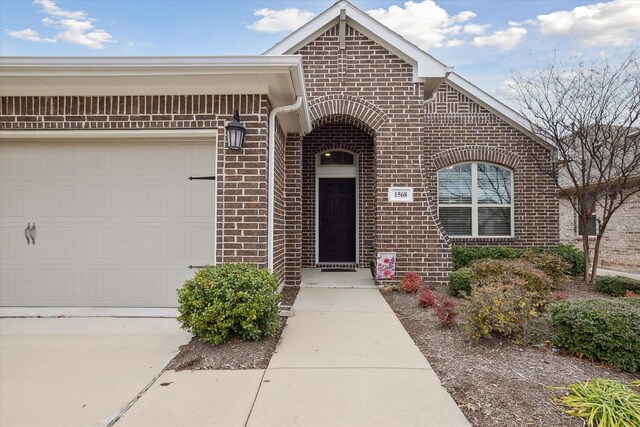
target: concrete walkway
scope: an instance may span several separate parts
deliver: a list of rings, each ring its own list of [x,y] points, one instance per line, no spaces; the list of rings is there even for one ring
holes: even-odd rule
[[[294,305],[295,315],[289,319],[267,370],[225,371],[165,372],[117,423],[115,427],[132,426],[222,426],[226,427],[313,426],[399,426],[448,427],[469,426],[464,416],[444,388],[426,360],[374,285],[368,270],[361,270],[355,273],[323,273],[316,270],[304,272],[303,286]]]

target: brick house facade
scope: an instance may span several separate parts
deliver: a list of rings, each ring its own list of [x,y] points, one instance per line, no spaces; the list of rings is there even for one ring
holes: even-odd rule
[[[599,267],[635,272],[640,271],[640,222],[637,217],[640,210],[640,193],[636,193],[629,198],[622,207],[613,214],[601,241]],[[582,236],[579,231],[577,215],[567,197],[560,196],[560,242],[570,244],[582,250]],[[600,210],[597,206],[595,213],[595,222],[601,216]],[[595,243],[595,235],[591,238],[591,248]],[[637,179],[632,181],[632,185],[640,185]]]
[[[6,78],[0,104],[0,129],[11,147],[25,135],[35,139],[63,130],[69,132],[101,130],[127,131],[127,136],[142,131],[208,130],[216,136],[214,262],[249,262],[272,269],[286,286],[300,285],[302,269],[326,266],[368,268],[378,252],[396,252],[398,273],[417,270],[433,283],[445,283],[451,270],[451,244],[477,245],[548,246],[558,243],[558,200],[553,182],[540,172],[536,160],[548,158],[551,166],[551,150],[533,136],[512,111],[347,2],[341,0],[270,50],[252,66],[272,70],[279,59],[298,60],[300,77],[284,80],[292,87],[279,96],[274,91],[286,83],[275,84],[267,93],[237,84],[229,92],[211,93],[207,90],[227,65],[216,63],[208,85],[193,83],[190,72],[203,64],[182,64],[187,90],[168,94],[148,76],[129,89],[112,86],[120,94],[103,95],[88,87],[68,89],[41,95]],[[462,164],[459,175],[445,175],[455,183],[473,182],[474,190],[467,188],[469,199],[445,208],[454,213],[444,224],[439,211],[439,178],[442,171],[456,170]],[[225,145],[225,125],[237,109],[248,132],[242,151],[228,150]],[[506,178],[507,187],[490,191],[479,187],[487,170]],[[395,187],[412,189],[411,200],[390,201],[389,190]],[[468,235],[452,232],[451,224],[470,222]],[[303,102],[297,110],[274,114],[297,99]],[[19,63],[17,77],[38,73]],[[493,235],[484,228],[484,221],[504,231]],[[3,293],[13,293],[12,284],[6,284]],[[43,299],[31,304],[44,305],[52,303]],[[496,222],[497,213],[505,217]],[[273,180],[268,177],[272,166]]]

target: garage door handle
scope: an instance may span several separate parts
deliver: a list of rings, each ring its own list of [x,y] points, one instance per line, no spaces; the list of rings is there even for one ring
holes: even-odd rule
[[[36,228],[36,224],[30,225],[32,224],[28,223],[26,228],[25,229],[25,236],[27,241],[27,245],[31,243],[35,245]]]

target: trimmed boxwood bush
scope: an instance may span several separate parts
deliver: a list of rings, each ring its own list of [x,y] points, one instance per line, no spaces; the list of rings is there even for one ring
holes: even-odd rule
[[[624,296],[627,290],[632,291],[636,293],[640,293],[640,281],[621,276],[598,276],[596,279],[596,290],[617,297]]]
[[[569,244],[559,244],[551,248],[546,252],[562,257],[569,265],[569,269],[567,273],[574,277],[581,276],[584,270],[584,254],[582,250],[580,250]]]
[[[456,245],[452,245],[453,269],[456,270],[468,266],[474,261],[480,259],[511,259],[520,257],[524,253],[524,249],[519,249],[508,247],[497,246],[475,247],[468,247]]]
[[[469,295],[471,292],[471,286],[472,274],[471,269],[467,268],[461,268],[453,272],[452,272],[449,278],[449,282],[448,291],[449,295],[456,297],[460,297],[464,295]]]
[[[453,269],[456,270],[460,268],[469,266],[472,262],[481,259],[509,259],[520,258],[525,252],[548,253],[562,257],[569,265],[566,272],[573,276],[580,276],[583,271],[583,252],[569,244],[561,244],[547,249],[537,248],[528,248],[526,249],[496,246],[478,247],[468,247],[457,245],[452,246]]]
[[[205,341],[215,345],[223,343],[233,332],[245,340],[258,340],[264,336],[273,335],[279,323],[279,305],[280,295],[277,291],[277,277],[265,269],[259,269],[252,265],[244,263],[231,264],[225,263],[215,266],[208,266],[198,271],[192,279],[186,281],[182,288],[178,289],[179,314],[178,321],[181,327]]]
[[[617,298],[613,299],[590,299],[555,302],[549,306],[550,322],[554,331],[553,343],[558,346],[563,347],[576,354],[585,356],[590,359],[612,365],[620,369],[634,373],[640,371],[640,300],[629,298]]]

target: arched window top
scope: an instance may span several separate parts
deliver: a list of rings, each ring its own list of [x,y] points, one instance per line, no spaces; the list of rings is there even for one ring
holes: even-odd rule
[[[349,152],[341,150],[330,150],[320,154],[320,165],[325,166],[354,166],[354,155]]]
[[[511,170],[491,163],[473,162],[468,162],[449,166],[438,171],[438,195],[439,217],[445,229],[451,237],[509,237],[513,235],[513,175]]]

